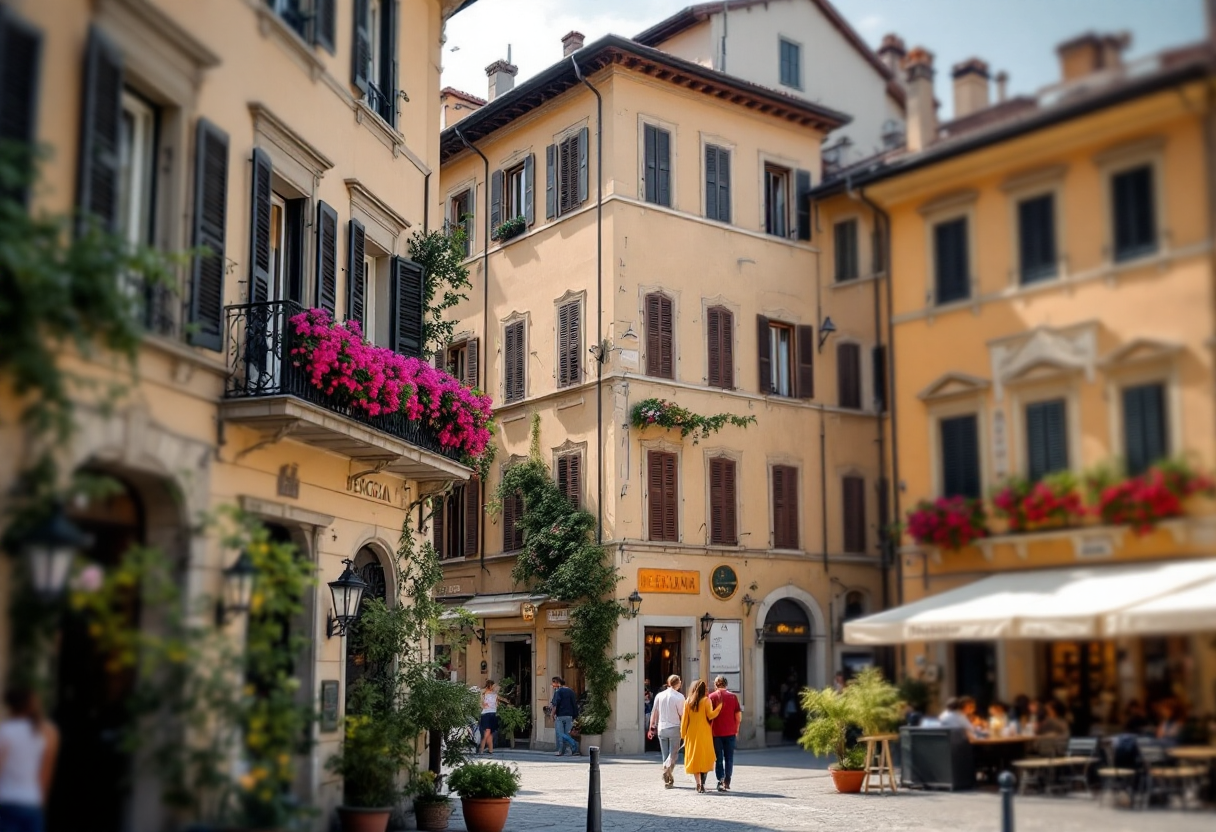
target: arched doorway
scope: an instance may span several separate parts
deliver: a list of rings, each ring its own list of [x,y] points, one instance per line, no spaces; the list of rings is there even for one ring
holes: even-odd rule
[[[784,738],[795,740],[804,720],[798,694],[808,685],[809,649],[813,639],[810,619],[805,609],[795,600],[784,598],[775,602],[768,611],[763,628],[764,648],[764,690],[766,719],[777,715],[782,721]]]
[[[133,775],[132,759],[122,746],[130,714],[128,708],[136,679],[134,670],[106,667],[111,657],[101,651],[89,633],[88,618],[66,605],[61,618],[54,695],[53,718],[61,732],[61,748],[48,805],[48,832],[74,832],[81,829],[115,832],[128,828]],[[68,509],[72,521],[94,541],[83,557],[107,571],[118,565],[129,549],[145,542],[146,521],[144,508],[132,486],[109,476],[115,487],[105,496],[93,497]],[[123,610],[128,625],[135,626],[140,618],[139,588],[132,587]]]
[[[368,665],[360,634],[359,623],[371,599],[378,599],[387,604],[389,600],[386,570],[378,552],[372,546],[363,546],[353,558],[353,569],[368,585],[360,604],[359,617],[350,627],[347,638],[347,663],[345,681],[345,690],[348,703],[351,692],[358,681],[374,670]]]

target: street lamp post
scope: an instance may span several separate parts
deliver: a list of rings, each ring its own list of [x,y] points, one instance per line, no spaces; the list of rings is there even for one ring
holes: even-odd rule
[[[62,503],[55,501],[49,516],[42,522],[27,532],[18,542],[18,549],[26,563],[34,590],[43,600],[51,601],[62,595],[74,560],[81,551],[92,545],[92,537],[81,531],[65,514]]]
[[[235,616],[248,613],[251,607],[253,591],[257,570],[248,552],[243,550],[232,565],[223,570],[223,595],[216,608],[216,618],[217,626],[223,626]]]
[[[345,568],[339,578],[328,583],[332,595],[333,611],[327,618],[327,637],[331,638],[336,635],[345,636],[351,623],[356,619],[364,592],[369,585],[353,571],[353,560],[344,559]]]

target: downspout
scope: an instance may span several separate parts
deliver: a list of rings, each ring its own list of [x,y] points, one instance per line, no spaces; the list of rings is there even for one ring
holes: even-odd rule
[[[432,172],[428,171],[424,176],[424,201],[423,224],[423,234],[429,233],[430,181]]]
[[[821,526],[822,548],[822,564],[826,576],[830,572],[828,552],[828,513],[827,490],[826,441],[825,412],[822,406],[818,409],[820,414],[819,448],[821,464]]]
[[[596,163],[597,201],[596,209],[597,245],[596,275],[597,279],[596,328],[597,361],[596,366],[597,468],[596,500],[597,506],[597,544],[602,544],[604,524],[603,499],[603,473],[604,469],[602,380],[603,376],[603,365],[606,358],[602,329],[602,291],[603,239],[602,228],[603,186],[602,163],[602,119],[603,103],[601,94],[582,74],[573,53],[570,58],[576,76],[597,98],[596,135],[597,158]]]
[[[458,128],[454,126],[453,130],[464,146],[478,155],[483,160],[484,176],[484,199],[483,272],[483,338],[487,355],[489,350],[488,335],[489,314],[488,297],[489,278],[488,263],[490,232],[490,167],[488,159],[483,152],[468,142]],[[488,571],[485,563],[486,523],[482,521],[479,525],[479,562],[481,570]],[[488,388],[487,369],[488,363],[483,356],[479,356],[479,368],[481,388],[484,393]]]

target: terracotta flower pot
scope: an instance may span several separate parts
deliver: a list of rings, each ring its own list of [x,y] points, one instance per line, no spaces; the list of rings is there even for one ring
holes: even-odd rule
[[[843,770],[831,767],[829,770],[833,784],[839,793],[859,793],[862,788],[866,773],[862,770]]]
[[[418,829],[428,832],[442,832],[448,828],[452,807],[449,801],[429,802],[421,802],[415,801],[414,806]]]
[[[359,808],[340,806],[338,812],[343,832],[386,832],[392,809],[388,808]]]
[[[462,798],[461,802],[464,821],[468,832],[502,832],[507,820],[511,798]]]

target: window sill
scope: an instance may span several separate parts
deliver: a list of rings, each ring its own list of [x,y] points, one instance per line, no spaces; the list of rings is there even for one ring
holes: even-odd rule
[[[262,3],[256,1],[251,3],[255,8],[258,17],[259,29],[262,36],[268,38],[272,37],[290,53],[303,63],[313,81],[317,80],[324,72],[324,62],[318,56],[314,47],[307,42],[272,10]]]
[[[373,108],[369,106],[365,98],[353,99],[353,109],[356,122],[365,126],[388,148],[393,151],[394,157],[399,155],[405,143],[405,137],[385,121]]]
[[[838,281],[834,280],[828,287],[833,290],[845,289],[861,285],[869,284],[880,280],[886,275],[883,273],[876,273],[843,281]]]

